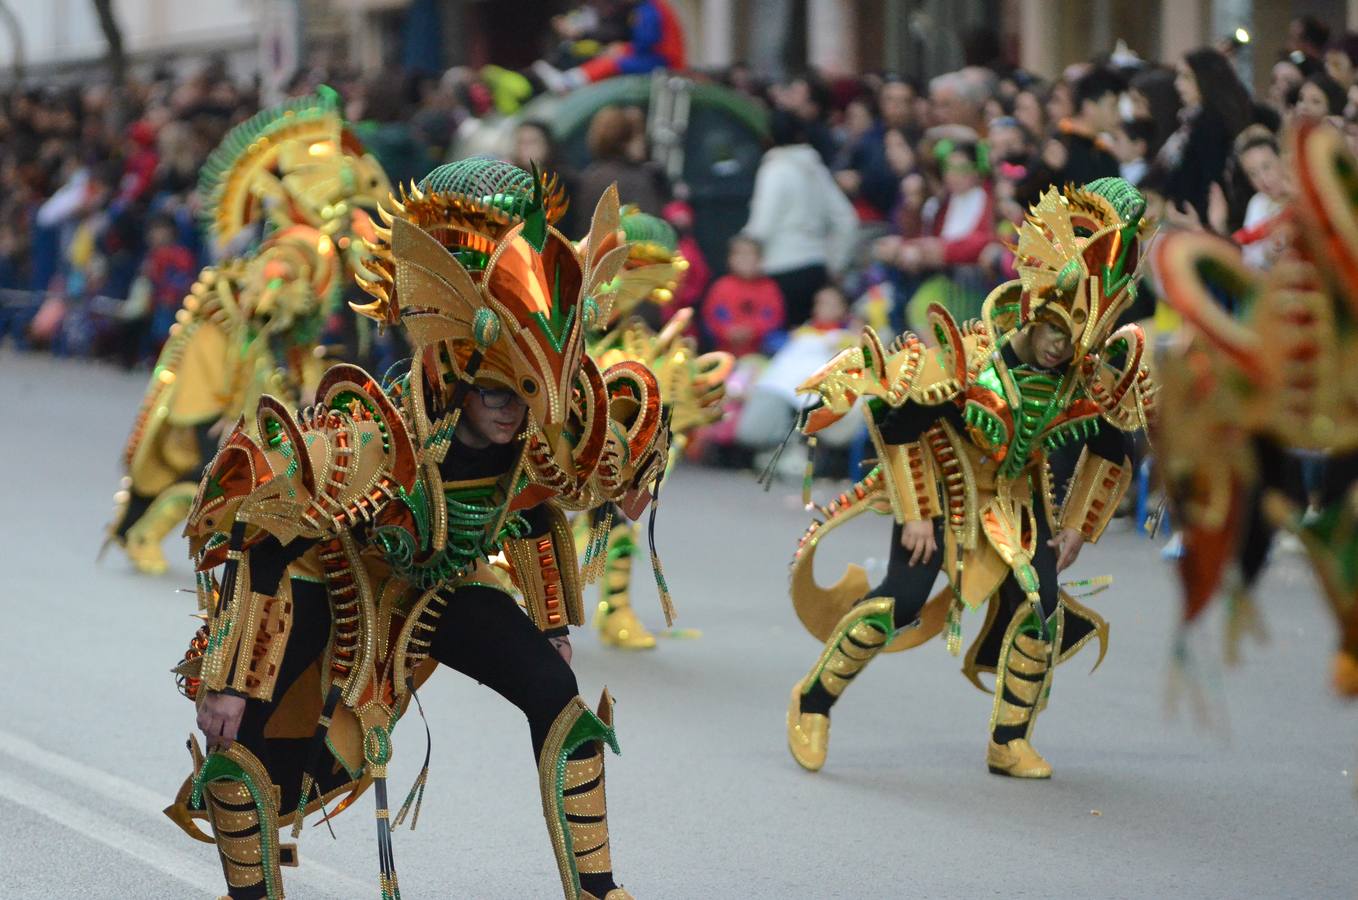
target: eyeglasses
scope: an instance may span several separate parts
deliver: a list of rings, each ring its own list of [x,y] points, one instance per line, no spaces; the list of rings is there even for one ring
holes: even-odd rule
[[[512,406],[526,406],[526,402],[514,391],[501,388],[477,388],[476,391],[480,397],[483,405],[489,409],[501,409]]]

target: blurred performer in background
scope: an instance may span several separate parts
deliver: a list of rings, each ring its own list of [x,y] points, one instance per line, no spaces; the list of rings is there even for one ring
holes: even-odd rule
[[[793,687],[786,723],[789,748],[800,766],[819,771],[828,751],[831,708],[861,670],[882,650],[914,647],[946,630],[949,650],[960,653],[962,608],[988,604],[986,623],[965,657],[963,672],[982,691],[981,672],[995,674],[987,765],[994,774],[1033,779],[1050,778],[1051,767],[1029,742],[1037,714],[1046,706],[1054,669],[1094,637],[1106,645],[1107,624],[1061,589],[1057,575],[1074,561],[1084,543],[1101,537],[1132,477],[1125,432],[1144,427],[1153,389],[1142,359],[1145,338],[1135,325],[1112,332],[1119,314],[1132,302],[1144,200],[1119,177],[1045,193],[1018,229],[1017,279],[998,287],[985,301],[981,320],[959,327],[938,304],[928,314],[940,347],[931,351],[910,335],[886,352],[873,330],[865,329],[862,347],[844,351],[800,389],[819,395],[822,405],[810,412],[803,430],[810,434],[841,418],[861,397],[879,466],[829,506],[804,535],[793,563],[791,594],[800,619],[825,647],[809,673]],[[867,510],[895,516],[887,573],[882,583],[870,591],[862,568],[854,567],[828,591],[815,585],[814,552],[823,535]],[[1049,455],[1072,441],[1085,445],[1062,505],[1053,500]],[[945,572],[950,588],[929,599],[938,572]]]
[[[667,436],[655,375],[635,361],[600,370],[584,350],[587,331],[608,319],[609,289],[627,256],[613,189],[599,201],[590,234],[578,249],[552,226],[566,205],[555,181],[493,160],[476,158],[440,167],[393,201],[373,242],[366,315],[406,330],[416,355],[385,387],[357,366],[337,365],[323,376],[315,405],[294,414],[271,396],[260,400],[256,427],[238,426],[210,465],[194,502],[188,525],[207,620],[178,669],[187,694],[196,698],[207,755],[190,739],[194,770],[167,813],[191,834],[206,840],[195,820],[210,820],[232,898],[283,896],[279,865],[296,864],[296,845],[277,843],[280,826],[299,834],[303,817],[343,794],[338,811],[371,785],[375,796],[382,897],[398,897],[391,828],[418,816],[433,750],[399,811],[389,809],[386,780],[394,726],[423,681],[441,663],[474,678],[521,708],[527,719],[546,821],[566,900],[630,898],[613,880],[604,792],[603,745],[617,748],[607,690],[596,710],[579,698],[567,626],[583,624],[579,571],[567,512],[610,502],[634,517],[646,507],[667,460]],[[487,557],[503,551],[528,614],[497,583]],[[493,880],[478,890],[463,885],[462,895],[495,894]]]
[[[365,239],[374,238],[370,213],[391,190],[384,172],[344,125],[337,93],[323,86],[318,93],[262,112],[232,130],[207,161],[198,185],[210,243],[224,261],[203,270],[186,298],[155,367],[123,455],[126,472],[108,539],[122,547],[138,570],[157,575],[167,568],[161,542],[185,517],[206,462],[215,454],[220,433],[241,418],[252,428],[257,399],[268,392],[292,406],[310,398],[324,369],[320,344],[324,321],[356,274],[364,273]]]
[[[1339,131],[1329,126],[1305,124],[1294,130],[1289,154],[1297,195],[1274,222],[1284,250],[1266,272],[1249,269],[1236,245],[1206,234],[1178,232],[1156,246],[1155,261],[1166,299],[1185,320],[1165,363],[1162,410],[1157,443],[1160,471],[1184,543],[1179,565],[1184,588],[1184,625],[1196,622],[1225,582],[1229,587],[1227,658],[1235,658],[1239,637],[1260,627],[1249,591],[1263,569],[1276,527],[1288,528],[1299,536],[1336,618],[1339,633],[1332,680],[1339,694],[1358,697],[1358,396],[1358,206],[1354,202],[1358,166]],[[1327,457],[1315,508],[1310,514],[1297,499],[1295,451],[1319,452]],[[1177,662],[1187,662],[1186,634],[1181,632]]]
[[[671,429],[669,468],[682,454],[692,430],[720,419],[725,380],[735,362],[729,353],[714,352],[698,355],[694,339],[686,335],[694,310],[682,309],[657,332],[650,323],[659,322],[659,307],[671,301],[688,263],[678,252],[678,233],[664,220],[628,207],[620,220],[630,251],[618,283],[606,332],[591,342],[589,353],[604,370],[624,361],[638,362],[655,372]],[[657,639],[638,619],[630,601],[632,559],[639,545],[640,525],[621,516],[611,503],[576,518],[576,536],[583,553],[582,566],[587,582],[599,578],[601,596],[594,622],[603,643],[627,649],[650,649]],[[673,612],[662,578],[658,578],[667,625],[672,624]]]

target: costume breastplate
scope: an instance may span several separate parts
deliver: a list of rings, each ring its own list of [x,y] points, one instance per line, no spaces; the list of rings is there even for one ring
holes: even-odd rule
[[[394,527],[378,528],[374,536],[378,547],[397,574],[424,590],[471,572],[479,561],[497,552],[504,541],[525,536],[530,528],[520,513],[506,514],[509,498],[505,497],[498,476],[461,482],[445,483],[442,500],[446,509],[446,540],[442,549],[433,549],[432,533],[436,523],[423,480],[418,482],[414,491],[399,498],[410,509],[416,524],[419,539],[413,539],[407,529]]]
[[[981,370],[966,392],[964,414],[972,440],[982,449],[999,461],[998,476],[1006,478],[1015,478],[1036,459],[1038,450],[1052,451],[1073,439],[1086,439],[1098,431],[1098,417],[1070,415],[1070,408],[1078,397],[1061,394],[1062,374],[1023,364],[1006,365],[996,352]]]

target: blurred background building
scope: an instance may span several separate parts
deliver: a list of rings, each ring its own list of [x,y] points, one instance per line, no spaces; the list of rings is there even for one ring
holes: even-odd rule
[[[1143,59],[1171,59],[1190,48],[1243,31],[1252,41],[1237,58],[1245,79],[1260,88],[1267,83],[1270,63],[1287,39],[1289,20],[1308,13],[1338,31],[1358,25],[1358,0],[911,0],[674,0],[689,37],[691,62],[697,68],[720,69],[738,61],[774,76],[812,66],[833,75],[886,69],[921,78],[1004,55],[1029,70],[1050,78],[1070,64],[1112,51],[1119,39]],[[573,5],[563,0],[221,0],[209,3],[174,0],[0,0],[0,59],[9,78],[18,70],[31,77],[79,76],[108,54],[107,23],[95,10],[109,11],[130,66],[189,65],[208,52],[225,58],[233,75],[260,74],[265,83],[280,81],[303,60],[325,67],[344,60],[372,73],[392,65],[432,72],[458,65],[524,66],[536,58],[537,44],[523,36],[543,33],[551,16]]]

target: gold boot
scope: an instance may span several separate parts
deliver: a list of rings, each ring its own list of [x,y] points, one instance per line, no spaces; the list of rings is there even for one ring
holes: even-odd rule
[[[1039,616],[1026,606],[1016,613],[1007,630],[997,672],[987,757],[988,770],[993,774],[1030,779],[1049,779],[1052,774],[1051,765],[1028,743],[1039,710],[1045,707],[1046,696],[1050,689],[1052,640],[1044,638]],[[1014,728],[1022,728],[1022,735],[1000,744],[993,737],[1001,726],[1012,734]],[[1061,617],[1059,612],[1047,624],[1048,632],[1055,628],[1058,644]]]
[[[285,897],[279,865],[297,865],[296,847],[292,844],[280,844],[278,840],[278,793],[261,763],[238,743],[227,750],[211,754],[197,776],[196,784],[207,811],[229,890],[233,892],[263,891],[268,900],[278,900]]]
[[[805,678],[794,686],[788,710],[786,724],[789,750],[798,764],[810,771],[820,771],[826,759],[830,727],[829,714],[802,712],[801,701],[818,683],[836,701],[852,680],[885,645],[894,630],[893,617],[894,602],[891,597],[871,598],[853,607],[834,628],[819,659]]]
[[[155,575],[162,574],[168,569],[161,545],[166,536],[185,519],[198,487],[191,482],[178,482],[160,492],[141,517],[127,529],[123,545],[128,557],[140,572]]]
[[[630,582],[635,541],[633,523],[622,522],[614,526],[609,536],[601,590],[602,597],[596,615],[595,626],[603,643],[620,648],[634,650],[650,649],[656,647],[656,639],[638,619],[630,603]]]
[[[606,807],[603,748],[606,743],[616,754],[618,747],[612,721],[613,700],[605,689],[596,714],[577,696],[561,712],[550,728],[539,759],[540,786],[544,812],[566,900],[628,900],[630,895],[618,888],[609,891],[604,898],[597,898],[581,889],[580,874],[610,874],[612,870]],[[571,759],[570,755],[586,744],[593,744],[596,753],[584,759]]]

